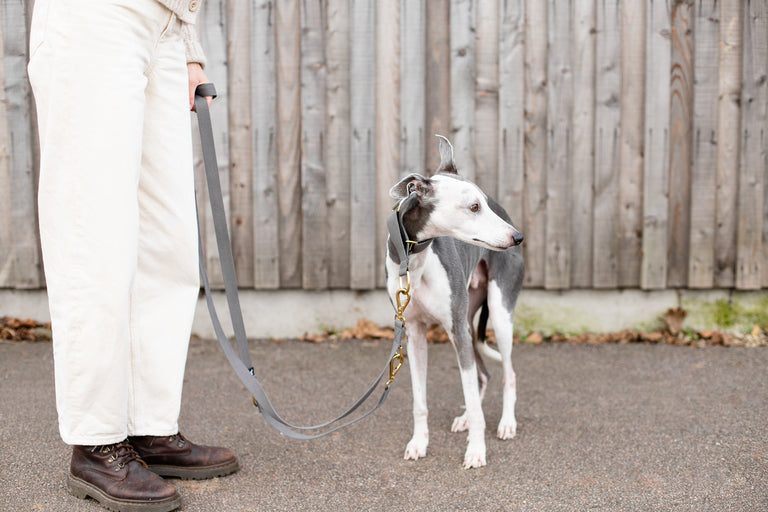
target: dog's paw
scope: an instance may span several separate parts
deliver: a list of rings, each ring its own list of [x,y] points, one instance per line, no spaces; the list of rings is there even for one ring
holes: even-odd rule
[[[405,451],[404,456],[404,460],[417,460],[426,456],[428,443],[427,439],[420,439],[418,440],[414,438],[408,444]]]
[[[469,425],[468,418],[466,412],[464,414],[455,418],[451,427],[451,432],[463,432],[468,430]]]
[[[497,433],[498,438],[502,440],[506,440],[514,438],[516,434],[516,430],[517,426],[516,422],[514,418],[510,421],[506,421],[503,419],[499,422]]]
[[[463,466],[464,469],[469,469],[482,467],[486,465],[486,456],[485,447],[479,448],[474,448],[470,445],[467,449],[465,454]]]

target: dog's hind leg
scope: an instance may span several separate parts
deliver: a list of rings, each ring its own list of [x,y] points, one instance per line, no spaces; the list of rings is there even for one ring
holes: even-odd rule
[[[513,311],[509,309],[509,305],[504,303],[503,295],[496,281],[490,281],[488,289],[488,300],[494,329],[502,361],[503,375],[503,406],[501,419],[498,426],[497,435],[500,439],[510,439],[515,436],[517,425],[515,417],[516,387],[516,377],[512,366],[511,357],[513,342]]]
[[[412,322],[408,325],[407,352],[412,383],[413,405],[413,419],[414,423],[413,436],[406,448],[404,456],[405,460],[415,460],[426,456],[429,439],[428,424],[427,393],[427,352],[426,325],[420,322]]]

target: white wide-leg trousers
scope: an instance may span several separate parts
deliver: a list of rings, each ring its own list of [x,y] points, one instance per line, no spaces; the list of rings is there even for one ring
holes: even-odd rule
[[[61,437],[67,444],[88,445],[112,444],[132,435],[168,435],[176,433],[189,337],[199,285],[194,185],[187,71],[179,20],[156,0],[36,0],[31,31],[29,75],[37,105],[41,154],[41,166],[38,198],[40,231],[53,331],[56,397]]]

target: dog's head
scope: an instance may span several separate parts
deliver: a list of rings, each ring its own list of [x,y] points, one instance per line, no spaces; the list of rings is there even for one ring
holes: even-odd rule
[[[440,142],[439,148],[441,160],[437,173],[430,178],[414,173],[404,178],[390,190],[390,195],[401,201],[400,209],[402,213],[404,226],[409,235],[417,241],[440,236],[450,236],[465,242],[494,250],[503,250],[522,242],[523,236],[513,225],[505,211],[476,185],[458,174],[453,155],[453,148],[447,138],[438,135]]]

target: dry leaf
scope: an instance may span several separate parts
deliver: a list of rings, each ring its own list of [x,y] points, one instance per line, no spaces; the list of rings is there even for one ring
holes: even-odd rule
[[[543,337],[540,333],[534,332],[527,336],[526,341],[530,343],[538,344],[542,342],[543,341]]]
[[[674,307],[667,310],[667,312],[663,315],[662,319],[671,334],[676,335],[682,330],[682,324],[688,312],[683,309],[678,307]]]

